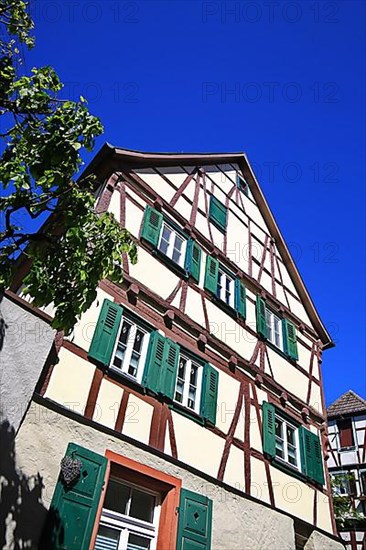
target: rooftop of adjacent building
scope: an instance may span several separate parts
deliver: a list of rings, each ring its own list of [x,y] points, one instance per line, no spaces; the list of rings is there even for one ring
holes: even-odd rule
[[[359,414],[366,413],[366,400],[361,397],[352,390],[348,390],[332,403],[327,409],[327,413],[328,419],[352,414]]]

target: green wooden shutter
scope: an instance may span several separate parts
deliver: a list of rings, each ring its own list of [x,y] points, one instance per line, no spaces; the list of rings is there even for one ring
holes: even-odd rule
[[[256,303],[256,311],[257,327],[257,331],[262,337],[267,338],[267,334],[266,311],[266,305],[265,301],[261,297],[257,296]]]
[[[275,407],[271,404],[264,401],[262,405],[262,409],[263,439],[263,452],[271,457],[275,457]]]
[[[198,284],[200,275],[201,262],[201,258],[202,252],[200,247],[194,239],[189,239],[187,243],[187,248],[185,262],[185,268],[187,271],[193,278]]]
[[[123,308],[119,305],[107,299],[105,299],[102,306],[95,331],[93,336],[88,355],[91,358],[101,363],[106,366],[109,366],[116,339],[118,334]]]
[[[157,246],[162,225],[163,219],[163,215],[152,207],[147,206],[144,213],[143,222],[141,233],[141,238],[151,243],[152,245]]]
[[[107,459],[102,456],[73,443],[70,443],[65,454],[82,462],[81,475],[68,487],[64,484],[61,473],[56,485],[50,508],[46,520],[45,526],[39,548],[43,550],[88,550],[89,546],[104,480],[107,463]]]
[[[212,500],[204,496],[182,488],[180,498],[179,515],[176,550],[211,550],[212,515]]]
[[[204,369],[202,386],[201,401],[201,415],[207,420],[213,424],[215,424],[216,420],[217,406],[217,401],[218,387],[219,375],[218,371],[212,367],[209,363],[206,363]]]
[[[246,318],[246,291],[245,287],[242,282],[238,279],[236,279],[235,282],[235,308],[238,314],[244,319]]]
[[[165,348],[165,337],[156,331],[151,333],[150,338],[142,383],[145,386],[156,393],[160,393],[162,374],[162,369],[164,368]]]
[[[284,349],[285,353],[292,359],[297,360],[298,358],[298,353],[296,335],[296,330],[294,324],[287,320],[288,319],[283,319],[282,323],[283,327],[283,331]]]
[[[226,206],[221,203],[217,198],[211,195],[210,199],[209,216],[209,220],[219,229],[224,232],[226,231],[227,221],[227,210]]]
[[[299,429],[300,449],[301,462],[302,472],[308,477],[314,481],[322,485],[324,484],[324,475],[321,444],[319,436],[304,428],[302,425]]]
[[[176,382],[179,360],[179,354],[180,348],[178,344],[167,338],[165,342],[164,358],[163,373],[162,381],[160,390],[167,398],[173,399],[175,390]]]
[[[209,291],[216,295],[217,291],[219,264],[218,260],[211,256],[207,256],[206,261],[206,266],[204,284],[204,288]]]

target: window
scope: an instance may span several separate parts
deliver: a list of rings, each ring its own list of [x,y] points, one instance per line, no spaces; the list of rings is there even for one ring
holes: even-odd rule
[[[88,357],[99,364],[103,365],[134,379],[153,395],[163,396],[167,402],[178,402],[201,416],[203,422],[215,424],[217,411],[218,371],[208,363],[203,364],[200,359],[192,357],[188,353],[182,352],[178,343],[166,337],[157,330],[150,331],[142,320],[141,321],[132,314],[124,312],[122,306],[105,298],[102,306],[89,350]]]
[[[246,319],[246,290],[244,285],[241,280],[228,274],[216,258],[212,256],[207,256],[204,283],[204,287],[205,289],[235,310],[242,319]]]
[[[337,425],[339,433],[339,439],[340,449],[348,449],[354,447],[354,438],[352,424],[352,418],[345,418],[347,419],[337,420]]]
[[[192,410],[198,414],[200,410],[200,397],[202,381],[202,375],[203,367],[183,354],[180,354],[178,368],[175,392],[174,400],[184,406]]]
[[[164,221],[163,223],[158,245],[158,250],[168,257],[175,263],[181,267],[184,267],[185,255],[187,243],[186,239],[182,236]]]
[[[355,477],[353,472],[340,472],[342,473],[331,474],[333,482],[333,487],[336,494],[341,496],[344,495],[355,495],[357,491],[356,490],[356,484]]]
[[[246,195],[248,196],[249,187],[247,182],[246,182],[245,178],[238,173],[236,179],[236,184],[239,190],[240,189]]]
[[[163,214],[150,206],[146,206],[142,224],[140,234],[142,240],[147,242],[167,258],[168,258],[177,266],[185,270],[186,274],[191,276],[198,283],[200,275],[201,254],[202,252],[200,247],[194,239],[187,239],[180,231],[173,228],[173,222],[170,223],[165,219]]]
[[[360,482],[360,486],[361,494],[364,496],[366,496],[366,470],[362,470],[364,471],[360,471],[359,476]]]
[[[148,345],[149,333],[130,317],[126,315],[122,316],[121,327],[112,358],[111,366],[113,369],[128,375],[134,378],[139,382],[141,381]]]
[[[264,401],[262,405],[263,423],[263,453],[272,460],[277,467],[284,469],[290,473],[294,473],[294,469],[310,480],[320,485],[324,485],[324,474],[322,444],[318,435],[302,426],[297,425],[293,422],[279,409],[272,404]]]
[[[297,428],[292,425],[281,417],[277,415],[275,417],[275,455],[280,459],[290,464],[296,468],[299,468],[299,461],[298,452],[299,446]]]
[[[288,358],[294,361],[298,360],[297,338],[295,325],[292,322],[285,318],[283,319],[267,306],[267,301],[257,295],[256,305],[257,333],[264,339],[271,343],[279,350],[284,352]]]
[[[225,271],[224,272],[220,266],[218,271],[217,290],[217,296],[224,302],[231,307],[234,308],[235,304],[235,283],[233,278],[228,275]]]
[[[157,529],[159,518],[159,495],[136,486],[122,482],[112,477],[108,484],[98,532],[95,544],[95,550],[152,550],[156,548]]]
[[[282,322],[282,320],[272,311],[266,307],[265,315],[267,328],[267,339],[272,343],[279,349],[283,350]]]

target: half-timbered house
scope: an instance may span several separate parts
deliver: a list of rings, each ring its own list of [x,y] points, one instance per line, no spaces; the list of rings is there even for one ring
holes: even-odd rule
[[[97,211],[110,210],[138,243],[138,263],[133,265],[123,256],[124,283],[100,282],[95,301],[67,338],[59,332],[54,340],[59,360],[46,363],[30,407],[17,436],[17,459],[23,473],[39,471],[45,487],[42,498],[49,509],[39,548],[85,549],[232,550],[336,549],[342,547],[336,535],[327,465],[326,415],[321,374],[322,352],[333,345],[296,267],[245,154],[163,154],[128,151],[105,145],[85,171],[96,175]],[[43,313],[45,319],[52,319],[52,307]],[[12,291],[22,288],[20,279]]]
[[[366,546],[366,401],[350,389],[328,407],[327,411],[329,431],[329,445],[330,455],[328,464],[333,486],[334,497],[340,510],[340,516],[337,523],[340,536],[346,541],[348,550],[364,550]]]

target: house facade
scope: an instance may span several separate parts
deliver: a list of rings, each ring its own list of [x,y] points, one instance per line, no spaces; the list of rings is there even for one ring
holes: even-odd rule
[[[366,400],[349,390],[328,407],[327,412],[328,417],[330,457],[328,463],[329,471],[332,480],[336,512],[340,509],[337,519],[337,525],[340,536],[347,543],[346,548],[350,550],[364,550],[366,546]]]
[[[322,351],[332,346],[331,338],[319,317],[244,154],[157,154],[128,151],[105,145],[85,171],[97,175],[97,211],[111,211],[138,243],[138,264],[132,265],[125,254],[122,260],[124,279],[121,284],[101,280],[93,306],[83,315],[70,336],[56,334],[57,359],[45,365],[31,405],[16,437],[17,462],[24,475],[38,471],[45,487],[40,498],[49,511],[40,523],[38,548],[159,550],[218,549],[342,549],[336,533],[327,465],[326,413],[321,374]],[[44,319],[52,320],[52,307],[43,312]],[[21,293],[21,279],[12,290]]]

